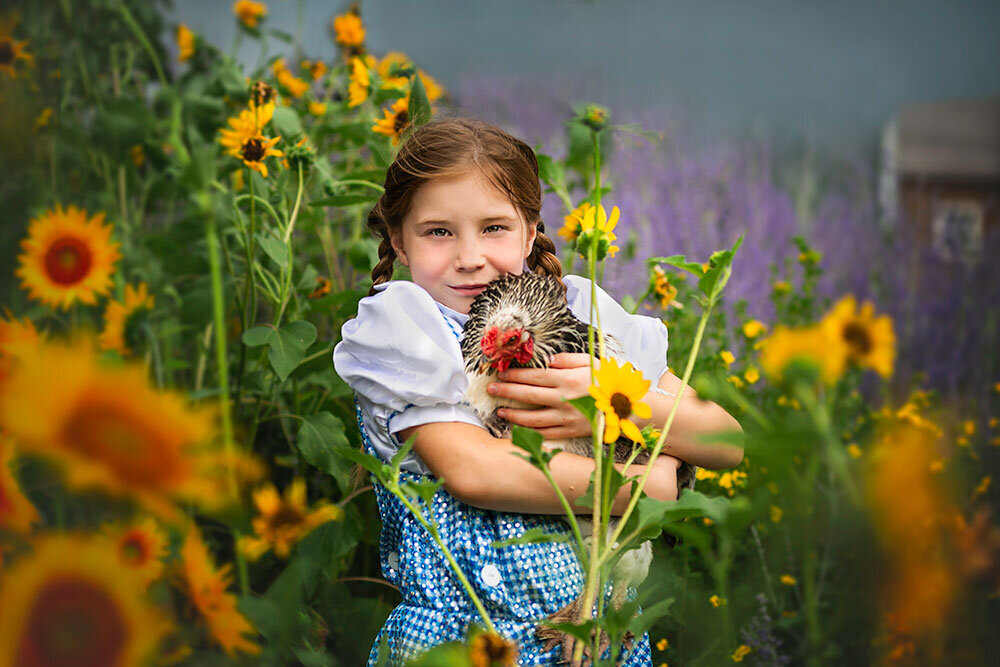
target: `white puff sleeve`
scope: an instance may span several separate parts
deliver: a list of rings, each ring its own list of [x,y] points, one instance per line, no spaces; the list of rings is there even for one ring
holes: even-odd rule
[[[463,402],[468,383],[459,341],[461,327],[445,317],[429,294],[416,284],[406,281],[392,281],[378,293],[359,302],[357,317],[343,324],[341,341],[334,348],[333,359],[336,372],[356,392],[366,432],[378,454],[388,461],[400,444],[395,434],[409,427],[436,422],[463,422],[483,426],[471,408]],[[424,475],[430,472],[416,454],[411,452],[403,464],[404,469]]]
[[[654,388],[667,368],[668,331],[662,321],[656,318],[628,313],[621,305],[598,285],[596,292],[598,310],[603,330],[617,338],[622,344],[628,359],[644,376]],[[590,279],[575,275],[568,275],[562,278],[567,288],[567,299],[571,310],[577,318],[586,323],[590,322],[591,286]]]

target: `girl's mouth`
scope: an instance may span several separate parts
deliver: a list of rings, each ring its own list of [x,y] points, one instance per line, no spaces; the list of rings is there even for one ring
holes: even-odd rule
[[[449,286],[454,290],[460,294],[466,296],[476,296],[486,289],[486,284],[478,284],[475,285]]]

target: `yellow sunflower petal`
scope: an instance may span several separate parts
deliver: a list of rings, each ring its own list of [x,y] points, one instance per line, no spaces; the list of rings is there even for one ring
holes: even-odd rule
[[[642,444],[645,442],[641,432],[635,423],[627,419],[623,420],[620,420],[621,429],[625,436],[637,443]]]

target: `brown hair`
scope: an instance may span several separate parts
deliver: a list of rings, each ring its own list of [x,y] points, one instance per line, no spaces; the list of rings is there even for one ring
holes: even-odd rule
[[[434,178],[458,175],[472,169],[479,169],[492,185],[507,197],[529,225],[536,225],[537,235],[531,252],[526,260],[528,268],[537,273],[561,277],[562,269],[552,240],[544,234],[544,224],[540,218],[542,196],[537,159],[530,146],[494,125],[469,117],[447,117],[436,119],[419,128],[405,141],[387,172],[384,192],[369,214],[367,224],[370,230],[380,238],[379,259],[371,274],[373,285],[368,295],[375,294],[374,286],[391,280],[396,254],[391,244],[390,233],[398,233],[417,189],[426,182]]]

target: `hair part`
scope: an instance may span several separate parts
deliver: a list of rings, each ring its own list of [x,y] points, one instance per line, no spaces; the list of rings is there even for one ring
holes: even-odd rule
[[[509,200],[527,224],[536,226],[536,237],[531,251],[526,259],[527,266],[532,272],[562,277],[562,267],[553,242],[544,232],[544,225],[540,218],[542,195],[537,158],[530,146],[496,126],[471,117],[454,116],[438,118],[415,130],[403,144],[387,172],[384,192],[368,215],[367,226],[381,240],[378,251],[379,259],[371,274],[373,285],[368,295],[374,295],[376,285],[391,280],[397,256],[391,242],[392,236],[399,234],[416,192],[425,183],[433,179],[460,175],[476,168],[502,194]]]

